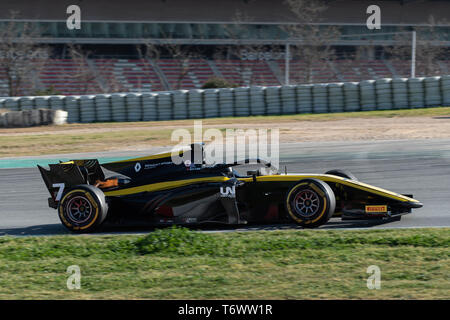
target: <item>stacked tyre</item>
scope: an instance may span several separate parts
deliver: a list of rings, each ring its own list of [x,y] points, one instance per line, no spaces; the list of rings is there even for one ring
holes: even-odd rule
[[[126,95],[126,99],[125,102],[127,106],[127,121],[134,121],[134,122],[142,120],[143,116],[141,100],[141,94],[137,93],[130,93]]]
[[[188,118],[188,114],[187,110],[188,110],[187,106],[188,90],[178,90],[174,92],[173,91],[174,109],[174,119],[186,119]]]
[[[125,98],[126,94],[118,93],[111,95],[112,116],[112,120],[118,122],[122,122],[126,121],[127,116]]]
[[[80,121],[83,123],[90,123],[96,121],[96,115],[95,102],[94,100],[95,96],[91,95],[85,95],[80,97],[80,113],[81,117]]]
[[[281,103],[280,95],[280,91],[281,87],[279,86],[275,86],[271,87],[267,87],[266,90],[267,115],[276,115],[280,114],[281,110],[281,106],[280,101]]]
[[[446,76],[442,76],[441,82],[441,86],[443,95],[443,105],[446,106],[450,106],[450,75],[444,75]]]
[[[435,107],[440,106],[442,105],[441,88],[441,77],[430,77],[424,79],[425,95],[425,103],[426,107]]]
[[[97,113],[97,121],[104,122],[108,122],[112,120],[111,107],[111,95],[105,94],[100,94],[95,96],[95,105]]]
[[[265,113],[265,87],[257,86],[250,88],[250,114],[253,115],[264,115]]]
[[[391,83],[392,79],[378,79],[375,83],[376,93],[377,105],[377,109],[382,110],[388,110],[393,109],[392,92]]]
[[[20,110],[24,111],[29,110],[31,110],[35,108],[34,103],[35,98],[33,97],[23,97],[19,102],[20,106]]]
[[[375,80],[368,80],[364,81],[361,81],[360,84],[361,106],[361,110],[365,111],[369,111],[376,110],[377,106],[376,94],[375,87]]]
[[[5,101],[4,105],[6,108],[12,111],[21,111],[19,110],[20,102],[20,98],[9,98]]]
[[[316,113],[324,113],[328,112],[328,85],[326,84],[317,84],[313,86],[312,94],[313,92],[313,112]]]
[[[234,89],[230,88],[222,88],[224,89],[220,89],[219,96],[219,100],[220,108],[219,113],[221,117],[229,117],[234,116]]]
[[[408,91],[407,83],[408,79],[404,78],[397,78],[392,80],[392,84],[393,100],[394,109],[400,109],[409,108]]]
[[[204,117],[207,118],[218,117],[219,115],[219,107],[218,103],[219,95],[219,89],[208,89],[204,90],[204,110],[205,114]]]
[[[329,111],[332,112],[343,112],[344,110],[344,106],[345,102],[344,98],[343,85],[342,83],[332,83],[328,85],[329,97]]]
[[[68,113],[68,122],[71,123],[76,123],[81,121],[81,114],[79,102],[79,97],[77,96],[66,96],[65,101],[66,110]]]
[[[423,108],[425,104],[423,78],[412,78],[408,80],[409,102],[410,108]]]
[[[249,96],[250,92],[248,87],[239,87],[241,88],[237,88],[234,90],[235,96],[235,115],[237,116],[244,117],[249,115],[250,98]]]
[[[299,85],[296,87],[297,99],[297,113],[312,113],[313,98],[312,95],[312,85]]]
[[[202,118],[203,114],[202,109],[203,111],[203,95],[204,91],[199,89],[189,90],[188,103],[188,115],[189,119]]]
[[[360,109],[359,88],[359,86],[357,82],[348,82],[344,84],[345,108],[345,111],[359,111]]]
[[[35,97],[34,101],[36,110],[37,109],[49,109],[50,107],[49,96],[37,96],[39,97]],[[67,101],[67,97],[66,96],[65,102]]]
[[[282,86],[281,89],[281,98],[282,110],[282,114],[292,114],[296,113],[296,102],[297,104],[296,97],[295,86]]]

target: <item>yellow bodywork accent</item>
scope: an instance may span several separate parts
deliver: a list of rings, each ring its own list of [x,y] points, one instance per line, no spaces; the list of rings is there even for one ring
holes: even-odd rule
[[[289,175],[272,175],[255,177],[258,182],[292,181],[294,182],[303,179],[313,178],[321,180],[325,182],[331,182],[349,186],[358,189],[382,196],[388,197],[397,200],[404,202],[418,202],[420,201],[390,191],[367,184],[357,181],[347,179],[337,176],[324,174],[314,175],[310,175],[293,174]],[[238,180],[249,182],[253,181],[253,178],[242,178]]]
[[[230,179],[223,176],[217,176],[215,177],[208,177],[192,179],[180,180],[164,182],[160,182],[141,186],[112,191],[105,192],[105,196],[120,196],[134,194],[142,192],[151,192],[169,189],[180,187],[201,182],[224,182]]]
[[[109,163],[115,163],[134,162],[150,160],[160,159],[170,157],[178,152],[179,156],[180,155],[184,152],[191,150],[187,148],[188,149],[183,150],[179,150],[172,152],[161,153],[159,154],[142,157],[130,159],[123,160],[111,162]]]
[[[60,164],[66,165],[69,164],[74,164],[74,161],[68,161],[66,162],[61,162]]]
[[[279,175],[257,176],[256,179],[257,182],[277,182],[290,181],[294,182],[303,179],[313,178],[328,182],[337,183],[348,186],[382,196],[387,197],[404,202],[418,202],[420,201],[393,192],[364,183],[343,178],[338,176],[322,174],[320,175],[310,175],[292,174],[290,175]],[[223,176],[217,176],[215,177],[209,177],[162,182],[155,183],[141,186],[105,192],[105,196],[121,196],[139,193],[142,192],[151,192],[175,188],[202,182],[224,182],[230,179]],[[246,182],[252,182],[254,178],[251,177],[247,178],[238,178],[238,180]]]

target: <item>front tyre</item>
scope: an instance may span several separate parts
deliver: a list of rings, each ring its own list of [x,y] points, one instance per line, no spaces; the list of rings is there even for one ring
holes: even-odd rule
[[[317,179],[303,179],[288,191],[285,202],[286,209],[290,217],[298,224],[306,228],[314,228],[325,224],[330,219],[334,212],[336,200],[333,192],[329,185],[322,181]]]
[[[106,219],[108,208],[103,192],[99,189],[90,185],[80,185],[71,189],[64,194],[58,206],[58,215],[63,225],[72,232],[82,233],[87,232],[91,232],[98,228],[102,222]]]

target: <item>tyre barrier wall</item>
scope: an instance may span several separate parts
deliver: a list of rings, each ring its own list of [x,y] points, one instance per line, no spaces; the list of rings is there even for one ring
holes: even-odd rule
[[[9,128],[16,127],[27,127],[45,125],[61,125],[67,123],[68,112],[61,110],[41,109],[43,108],[35,109],[30,108],[19,111],[0,111],[0,128],[5,127]]]
[[[0,98],[0,109],[4,108],[14,111],[22,111],[38,109],[64,110],[68,112],[68,123],[79,122],[83,123],[96,122],[151,121],[164,120],[263,115],[269,115],[384,110],[445,106],[450,106],[450,75],[440,77],[383,79],[354,82],[261,87],[263,86],[199,90],[201,89],[140,93],[121,93],[75,96],[53,96]]]

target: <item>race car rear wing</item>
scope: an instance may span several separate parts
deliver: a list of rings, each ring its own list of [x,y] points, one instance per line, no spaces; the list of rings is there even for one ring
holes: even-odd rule
[[[46,169],[38,165],[39,170],[49,192],[51,196],[49,200],[49,207],[56,207],[65,189],[73,187],[82,184],[95,184],[98,180],[103,181],[105,177],[97,159],[88,159],[86,160],[74,160],[57,164],[49,164],[49,170]]]

